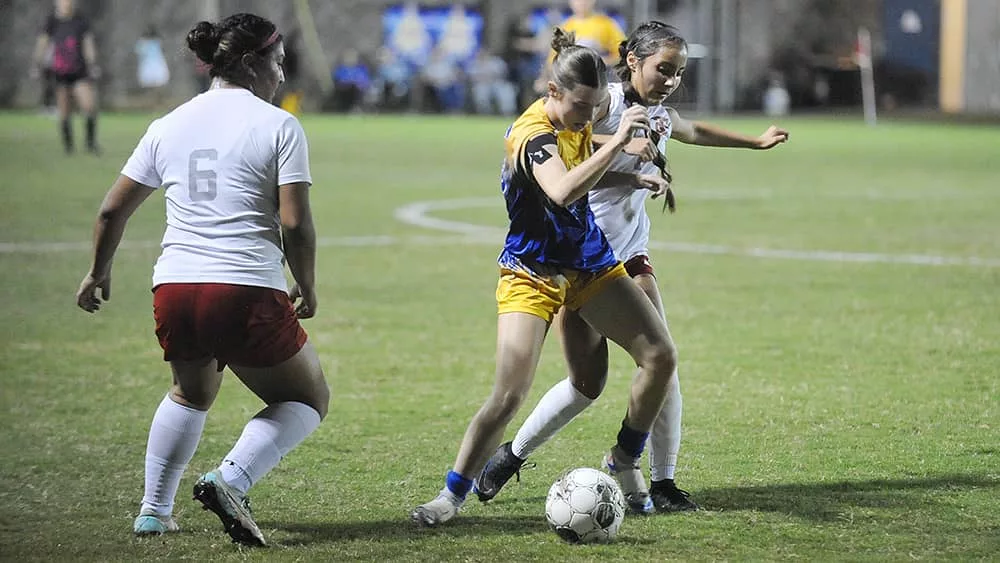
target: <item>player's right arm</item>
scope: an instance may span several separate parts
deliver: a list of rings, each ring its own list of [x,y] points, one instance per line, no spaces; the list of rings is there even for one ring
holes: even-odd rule
[[[123,236],[128,220],[143,202],[154,192],[155,188],[140,183],[123,174],[118,178],[104,198],[94,228],[94,253],[90,270],[81,283],[76,296],[78,306],[88,312],[96,312],[100,307],[100,302],[110,300],[111,269],[114,256]],[[101,289],[101,299],[97,297],[97,289]]]
[[[560,206],[567,206],[582,197],[595,186],[608,169],[615,157],[629,141],[634,130],[648,130],[649,124],[647,112],[642,106],[632,106],[623,113],[618,129],[608,142],[580,164],[568,170],[559,155],[555,136],[550,134],[542,135],[531,140],[528,145],[540,139],[546,140],[538,149],[528,149],[529,154],[525,156],[532,161],[531,172],[535,180],[552,202]]]

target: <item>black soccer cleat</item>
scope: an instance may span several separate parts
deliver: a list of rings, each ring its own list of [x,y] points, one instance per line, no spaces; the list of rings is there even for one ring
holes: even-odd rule
[[[514,455],[512,451],[512,442],[507,442],[500,445],[488,461],[475,483],[474,490],[480,502],[486,502],[494,498],[515,474],[520,481],[520,470],[525,461]]]
[[[653,481],[650,489],[650,493],[655,507],[657,511],[664,512],[696,511],[700,509],[699,505],[692,501],[688,492],[678,488],[673,479],[667,479],[660,481]]]

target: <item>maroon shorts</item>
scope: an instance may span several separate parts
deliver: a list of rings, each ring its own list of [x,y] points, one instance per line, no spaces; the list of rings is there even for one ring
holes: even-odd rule
[[[633,278],[639,275],[646,274],[655,276],[654,270],[647,255],[638,255],[625,262],[624,266],[629,276]]]
[[[292,357],[303,347],[308,337],[299,323],[288,295],[281,291],[270,288],[214,283],[165,283],[154,288],[153,311],[156,325],[155,330],[166,361],[189,361],[212,357],[218,359],[220,371],[225,364],[258,368],[274,366]]]

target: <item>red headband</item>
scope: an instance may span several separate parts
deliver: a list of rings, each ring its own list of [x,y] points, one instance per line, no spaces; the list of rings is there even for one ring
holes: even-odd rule
[[[262,51],[266,49],[272,45],[280,39],[280,35],[276,29],[265,41],[256,51]]]

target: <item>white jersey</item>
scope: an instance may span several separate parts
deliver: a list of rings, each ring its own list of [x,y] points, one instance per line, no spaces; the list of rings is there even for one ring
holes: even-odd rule
[[[648,190],[630,187],[591,190],[588,195],[589,203],[598,225],[604,233],[617,258],[624,262],[636,256],[648,254],[648,244],[650,228],[650,221],[645,209],[646,198],[652,193]],[[627,107],[621,83],[608,83],[610,102],[607,115],[593,124],[593,134],[612,135],[617,131],[622,114]],[[660,136],[659,149],[665,156],[667,143],[672,131],[672,124],[667,107],[659,106],[647,107],[652,129]],[[609,169],[613,171],[659,175],[659,169],[651,162],[644,162],[638,157],[622,152],[615,157]]]
[[[146,186],[164,188],[166,201],[166,228],[162,241],[162,252],[154,268],[153,286],[165,283],[226,283],[287,290],[283,267],[277,185],[311,181],[306,136],[295,117],[241,88],[214,88],[196,97],[151,124],[122,170],[122,174]]]

